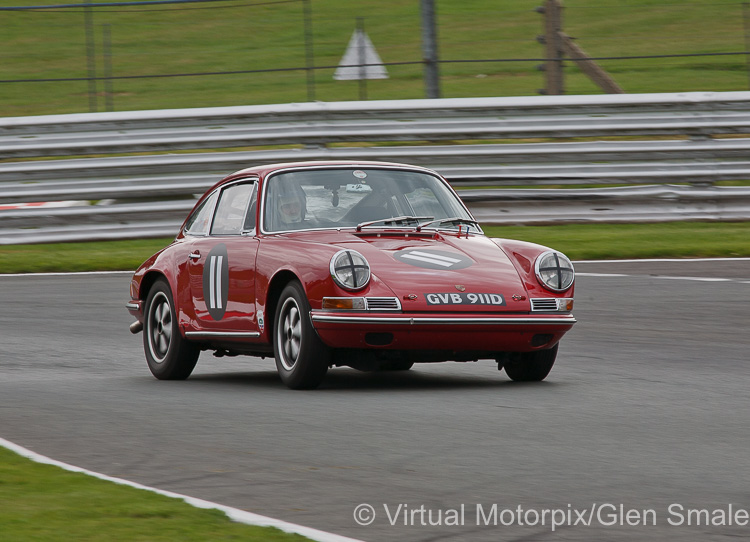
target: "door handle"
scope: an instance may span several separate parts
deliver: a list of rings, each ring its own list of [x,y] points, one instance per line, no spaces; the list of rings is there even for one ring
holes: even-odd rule
[[[199,260],[201,256],[199,251],[195,251],[197,252],[190,253],[188,257],[191,260],[195,261]]]

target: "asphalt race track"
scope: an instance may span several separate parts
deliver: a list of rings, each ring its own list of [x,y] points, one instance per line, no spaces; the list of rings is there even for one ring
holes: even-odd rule
[[[575,312],[579,322],[562,344],[556,367],[546,383],[514,384],[490,362],[417,366],[407,373],[369,374],[346,369],[332,370],[320,390],[296,393],[281,385],[271,360],[248,358],[218,359],[203,353],[193,376],[185,382],[157,382],[147,370],[139,337],[129,334],[130,317],[126,310],[129,274],[0,277],[0,436],[41,454],[91,470],[366,541],[488,540],[676,540],[732,540],[750,538],[750,376],[750,260],[702,262],[579,263]],[[358,526],[353,513],[359,504],[369,504],[376,515],[369,526]],[[366,506],[358,508],[359,520],[372,519]]]

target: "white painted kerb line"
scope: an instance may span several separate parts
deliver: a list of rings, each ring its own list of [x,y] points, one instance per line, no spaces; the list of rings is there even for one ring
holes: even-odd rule
[[[363,542],[363,541],[342,536],[256,514],[204,500],[168,491],[161,490],[126,480],[94,472],[58,461],[36,453],[0,437],[0,446],[10,450],[24,457],[39,463],[53,465],[68,471],[82,473],[103,480],[155,493],[167,497],[179,499],[195,507],[205,509],[214,509],[222,511],[233,521],[249,525],[265,527],[275,527],[285,532],[298,534],[320,542]]]

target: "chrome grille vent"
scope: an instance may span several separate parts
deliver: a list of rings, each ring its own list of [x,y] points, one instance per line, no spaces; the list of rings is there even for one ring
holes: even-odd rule
[[[402,309],[398,298],[392,297],[369,297],[365,298],[367,310],[374,311],[398,311]]]
[[[543,298],[541,299],[531,299],[531,303],[532,311],[557,311],[558,309],[557,298]]]

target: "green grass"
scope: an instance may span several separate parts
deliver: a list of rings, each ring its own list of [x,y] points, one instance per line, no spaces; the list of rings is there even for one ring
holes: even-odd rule
[[[113,76],[190,73],[298,68],[306,65],[303,4],[229,1],[209,4],[95,8],[93,13],[97,76],[104,76],[103,28],[109,24]],[[723,53],[744,51],[743,0],[723,0],[718,6],[704,0],[628,0],[597,3],[589,0],[565,0],[564,29],[593,57]],[[368,99],[407,99],[424,97],[419,2],[398,0],[311,0],[316,101],[358,100],[359,82],[332,80],[359,16],[384,62],[417,62],[414,65],[388,66],[390,79],[367,82]],[[545,55],[535,37],[542,33],[543,18],[534,10],[543,0],[436,0],[440,57],[442,60],[538,59]],[[115,80],[112,88],[115,111],[308,101],[305,71]],[[0,80],[87,77],[86,39],[82,9],[0,13],[3,26],[4,62],[0,63]],[[746,59],[742,56],[602,60],[600,63],[628,93],[745,90],[748,86]],[[538,60],[512,62],[445,63],[440,66],[443,97],[535,95],[544,86],[542,72],[537,71]],[[81,112],[89,109],[88,82],[0,83],[0,116]],[[565,89],[568,94],[600,93],[600,90],[570,62],[566,63]],[[97,109],[104,110],[105,87],[103,82],[97,82]],[[29,6],[50,3],[37,0],[8,0],[4,5]]]
[[[0,273],[61,272],[133,270],[155,252],[167,245],[172,239],[150,239],[146,240],[137,240],[102,242],[68,243],[31,245],[12,245],[0,246]]]
[[[483,227],[487,236],[513,238],[541,244],[560,250],[574,260],[633,258],[637,259],[662,257],[675,258],[700,257],[750,257],[750,222],[726,223],[675,222],[652,224],[605,224],[599,225],[577,224],[554,226],[495,226]]]
[[[277,529],[257,527],[231,522],[223,512],[195,508],[180,500],[97,479],[83,474],[69,472],[54,466],[32,462],[0,446],[0,525],[0,537],[7,541],[56,542],[60,540],[91,541],[181,541],[236,540],[266,542],[288,542],[309,540],[305,537],[285,533]]]
[[[699,257],[750,257],[750,222],[726,223],[677,222],[653,224],[580,224],[545,226],[483,226],[488,236],[518,239],[541,244],[560,250],[573,259],[609,259],[667,257],[676,258]],[[169,243],[171,239],[148,240],[0,246],[0,273],[59,272],[82,271],[133,270],[155,252]]]

